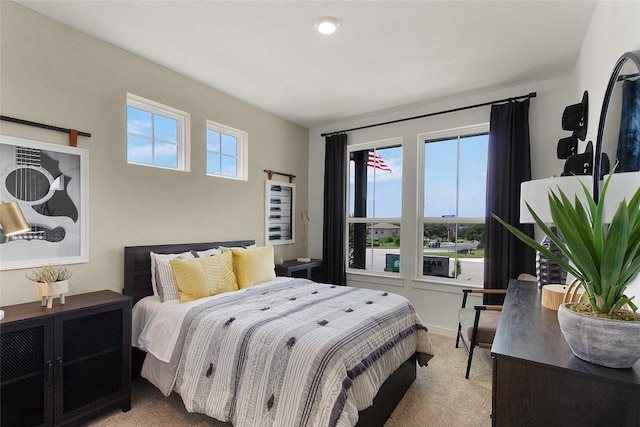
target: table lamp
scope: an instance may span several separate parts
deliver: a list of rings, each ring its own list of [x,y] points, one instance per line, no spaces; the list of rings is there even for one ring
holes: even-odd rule
[[[19,206],[16,202],[0,202],[0,224],[6,237],[27,232],[31,230],[31,226],[27,223]],[[4,311],[0,309],[0,320],[4,319]]]
[[[301,216],[303,224],[303,234],[302,238],[304,251],[304,257],[297,258],[297,262],[310,262],[311,260],[308,255],[308,236],[307,238],[308,232],[308,224],[310,220],[307,210],[301,212]]]

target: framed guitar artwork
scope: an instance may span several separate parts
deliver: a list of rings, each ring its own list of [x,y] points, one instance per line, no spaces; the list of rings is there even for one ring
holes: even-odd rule
[[[88,262],[88,221],[87,217],[88,189],[88,151],[83,149],[0,135],[0,200],[17,202],[31,228],[27,233],[7,237],[0,228],[0,270],[28,268],[50,263],[69,264]]]

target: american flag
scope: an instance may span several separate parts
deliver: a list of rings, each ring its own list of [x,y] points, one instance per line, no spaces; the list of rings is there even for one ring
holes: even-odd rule
[[[367,166],[379,169],[385,171],[391,172],[391,169],[381,157],[375,152],[369,152]]]

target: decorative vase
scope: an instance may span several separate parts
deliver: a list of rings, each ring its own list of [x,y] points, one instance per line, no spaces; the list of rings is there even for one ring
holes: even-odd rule
[[[41,297],[41,306],[47,306],[47,308],[52,308],[52,303],[55,296],[59,295],[61,304],[65,304],[65,295],[68,291],[68,280],[49,283],[36,282],[36,292],[39,297]]]
[[[631,368],[640,358],[640,322],[608,319],[591,316],[575,312],[567,307],[576,303],[566,303],[559,306],[558,319],[561,330],[568,344],[575,356],[591,363],[612,368]]]

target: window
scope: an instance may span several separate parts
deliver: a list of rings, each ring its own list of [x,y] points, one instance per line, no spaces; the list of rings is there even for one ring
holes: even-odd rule
[[[402,148],[400,139],[369,144],[349,147],[349,171],[348,254],[348,268],[376,272],[399,273],[402,194]]]
[[[248,133],[210,121],[207,121],[206,142],[206,171],[207,175],[236,179],[247,180],[247,149]]]
[[[186,171],[189,170],[188,154],[189,150],[189,142],[188,133],[190,117],[188,113],[127,93],[127,163]]]
[[[421,227],[423,234],[423,243],[420,249],[422,269],[419,276],[439,276],[479,283],[483,283],[484,265],[484,242],[488,148],[488,124],[419,136],[423,148],[423,169],[422,192],[423,212],[421,220]]]

